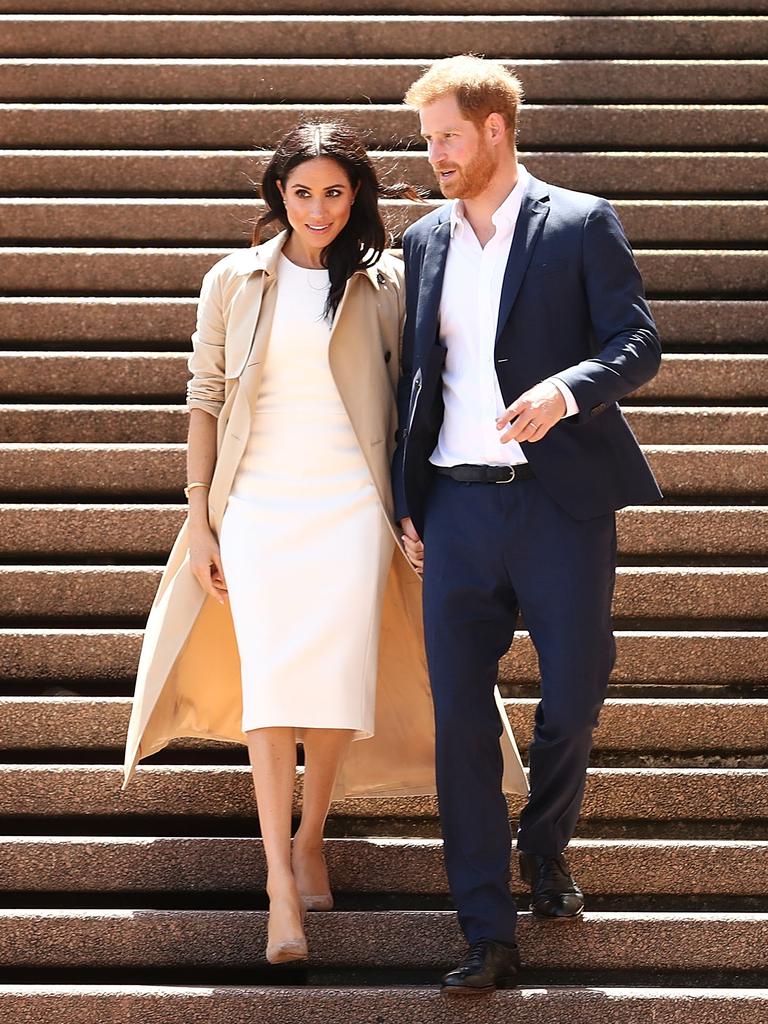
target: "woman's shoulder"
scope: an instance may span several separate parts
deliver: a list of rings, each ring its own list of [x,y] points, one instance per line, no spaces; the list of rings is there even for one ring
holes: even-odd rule
[[[282,233],[258,245],[238,249],[224,256],[211,267],[206,276],[210,278],[226,279],[245,276],[260,270],[266,270],[275,261],[279,251],[282,247]]]
[[[375,265],[380,277],[390,284],[397,288],[402,287],[404,282],[404,263],[401,257],[391,250],[385,250]]]

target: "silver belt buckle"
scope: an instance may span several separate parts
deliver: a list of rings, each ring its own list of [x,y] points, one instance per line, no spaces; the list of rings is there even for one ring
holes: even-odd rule
[[[508,468],[510,474],[508,479],[504,480],[497,481],[497,483],[502,484],[508,484],[514,481],[516,474],[515,467],[510,465]]]

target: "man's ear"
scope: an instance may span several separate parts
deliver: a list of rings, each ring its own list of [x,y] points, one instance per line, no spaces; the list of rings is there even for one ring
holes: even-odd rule
[[[490,134],[490,140],[492,144],[497,144],[504,139],[507,133],[507,127],[503,117],[499,113],[492,112],[487,116],[485,124]]]

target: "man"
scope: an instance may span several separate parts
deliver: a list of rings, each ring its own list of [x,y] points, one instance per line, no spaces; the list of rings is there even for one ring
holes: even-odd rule
[[[519,611],[537,651],[542,690],[530,752],[530,797],[520,817],[517,845],[522,876],[531,885],[533,913],[545,918],[575,918],[584,906],[563,854],[577,823],[593,734],[616,653],[610,614],[615,574],[615,509],[660,500],[659,488],[616,402],[656,375],[661,348],[629,244],[609,202],[539,182],[516,161],[515,132],[522,89],[518,79],[496,63],[465,55],[436,62],[407,92],[405,104],[418,111],[431,165],[445,197],[454,200],[412,225],[404,236],[407,306],[399,400],[399,443],[394,465],[396,508],[411,561],[423,571],[425,635],[436,717],[438,791],[447,875],[470,951],[442,981],[445,992],[477,992],[514,984],[520,960],[515,942],[516,907],[509,890],[510,833],[507,806],[501,790],[500,730],[493,694],[500,659],[512,640]]]

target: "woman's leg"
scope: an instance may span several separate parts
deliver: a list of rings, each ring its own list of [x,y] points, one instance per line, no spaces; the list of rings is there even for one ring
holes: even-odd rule
[[[301,820],[293,841],[293,869],[297,887],[301,895],[309,897],[325,897],[330,891],[328,876],[323,855],[323,834],[333,789],[340,767],[347,752],[353,735],[353,730],[308,728],[304,733],[305,769]],[[327,904],[320,900],[317,909],[325,909]]]
[[[253,729],[247,733],[248,745],[261,830],[267,866],[267,892],[270,903],[269,928],[269,944],[303,939],[303,909],[291,868],[291,823],[296,764],[296,745],[295,730],[291,727]]]

